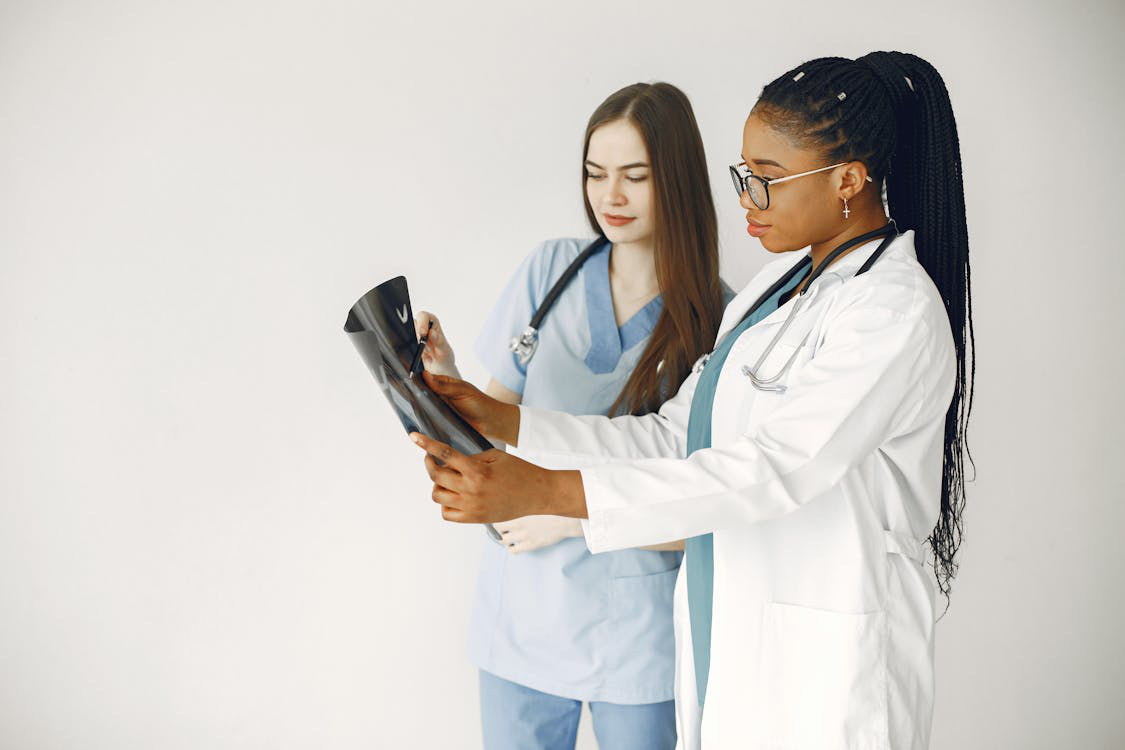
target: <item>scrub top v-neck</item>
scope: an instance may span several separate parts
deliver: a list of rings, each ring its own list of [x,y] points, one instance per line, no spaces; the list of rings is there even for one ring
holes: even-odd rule
[[[627,550],[591,556],[581,537],[516,556],[491,540],[484,541],[483,558],[470,630],[469,655],[480,668],[497,676],[537,690],[578,700],[633,704],[663,702],[673,698],[674,654],[672,595],[682,553]],[[522,263],[502,293],[476,343],[476,353],[494,380],[521,395],[523,404],[577,414],[607,414],[643,352],[664,305],[659,295],[619,327],[616,322],[609,279],[610,243],[604,241],[562,293],[540,327],[538,351],[525,367],[508,349],[508,341],[523,330],[552,285],[590,241],[565,238],[542,243]],[[579,468],[578,459],[512,451],[547,468]]]

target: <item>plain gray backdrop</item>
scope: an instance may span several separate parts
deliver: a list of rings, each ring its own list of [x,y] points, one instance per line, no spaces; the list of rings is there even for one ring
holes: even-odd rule
[[[724,278],[738,289],[768,257],[747,234],[725,168],[739,153],[742,122],[763,84],[807,58],[894,49],[922,54],[944,74],[959,122],[971,243],[979,371],[970,441],[980,474],[969,490],[961,573],[938,633],[934,748],[1117,748],[1125,745],[1122,378],[1123,90],[1125,13],[1120,2],[629,2],[504,3],[248,2],[6,2],[0,16],[0,748],[44,748],[470,748],[479,746],[476,675],[464,650],[482,531],[441,522],[420,461],[341,329],[348,306],[373,284],[405,272],[416,306],[439,313],[470,379],[484,379],[470,347],[503,282],[532,246],[543,238],[587,233],[580,202],[580,141],[587,116],[608,93],[635,81],[670,80],[691,96],[704,138],[720,218]],[[581,746],[595,746],[585,720]]]

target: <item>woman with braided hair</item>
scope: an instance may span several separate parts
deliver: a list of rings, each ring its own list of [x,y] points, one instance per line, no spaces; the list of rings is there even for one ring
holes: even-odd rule
[[[677,723],[683,748],[927,748],[934,692],[933,647],[938,592],[948,597],[962,525],[966,423],[972,404],[973,351],[967,231],[957,131],[947,90],[937,70],[916,55],[877,51],[856,60],[827,57],[806,62],[768,84],[744,124],[741,159],[730,168],[751,236],[780,258],[768,264],[726,308],[714,351],[702,358],[676,395],[652,415],[579,417],[498,403],[459,380],[427,377],[432,386],[483,434],[544,452],[598,457],[602,463],[577,471],[549,471],[496,451],[468,457],[415,433],[445,519],[461,522],[492,522],[540,512],[581,518],[588,546],[594,552],[688,539],[676,593]]]

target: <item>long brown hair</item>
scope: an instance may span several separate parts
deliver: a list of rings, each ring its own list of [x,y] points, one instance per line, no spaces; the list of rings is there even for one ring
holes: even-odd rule
[[[590,115],[582,153],[584,166],[592,133],[602,125],[623,119],[636,126],[648,151],[653,189],[653,230],[655,271],[663,299],[663,309],[644,352],[609,412],[641,414],[657,410],[687,376],[695,359],[712,348],[723,310],[718,251],[717,223],[702,141],[690,102],[683,92],[669,83],[635,83],[612,94]],[[604,236],[585,191],[587,171],[583,165],[583,197],[588,221],[596,233]]]

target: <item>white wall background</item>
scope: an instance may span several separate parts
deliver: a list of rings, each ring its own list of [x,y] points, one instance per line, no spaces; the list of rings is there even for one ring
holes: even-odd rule
[[[945,75],[959,119],[973,252],[979,372],[971,437],[980,477],[971,487],[960,578],[940,632],[934,748],[1115,748],[1125,746],[1125,613],[1122,355],[1123,11],[1120,2],[699,2],[435,3],[287,2],[5,2],[0,18],[0,748],[471,748],[478,745],[475,673],[463,653],[480,531],[441,523],[418,458],[341,330],[347,307],[370,286],[400,272],[409,276],[416,305],[440,312],[470,377],[483,376],[468,347],[505,276],[540,238],[584,232],[578,188],[580,137],[590,110],[615,88],[639,80],[671,80],[691,95],[706,143],[723,232],[724,276],[740,286],[766,258],[744,231],[725,166],[739,152],[741,123],[763,84],[807,57],[895,48],[927,56]]]

